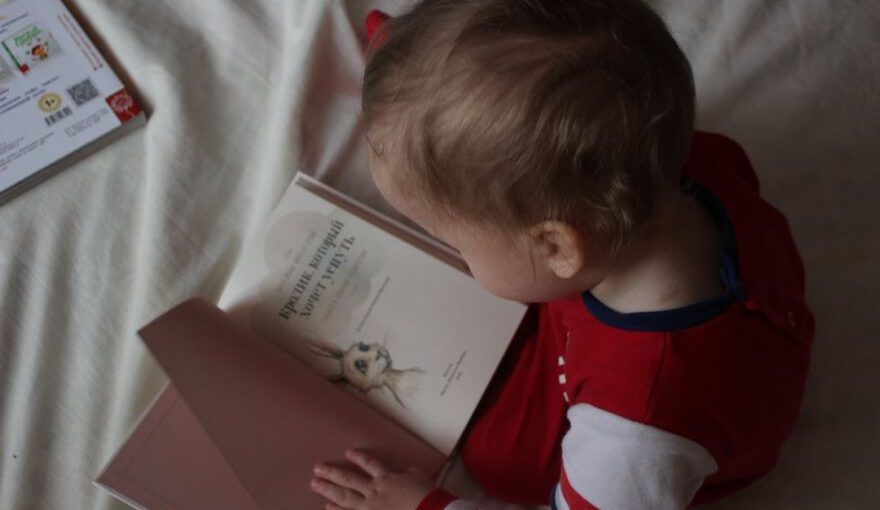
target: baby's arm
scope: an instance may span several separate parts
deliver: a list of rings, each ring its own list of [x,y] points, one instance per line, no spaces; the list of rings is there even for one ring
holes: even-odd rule
[[[555,510],[590,510],[608,508],[685,509],[706,477],[717,469],[714,459],[705,448],[693,441],[638,422],[631,421],[588,404],[576,404],[568,412],[570,427],[562,442],[563,467],[559,483],[550,498],[550,506]],[[322,465],[316,467],[312,489],[328,499],[328,510],[525,510],[525,507],[490,501],[468,501],[457,498],[446,490],[433,488],[431,480],[425,475],[415,471],[391,472],[379,460],[359,452],[349,452],[346,457],[361,469],[357,471]]]
[[[563,467],[559,482],[548,502],[554,510],[588,510],[614,508],[663,509],[685,509],[706,478],[717,469],[716,461],[705,448],[693,441],[642,423],[635,422],[585,403],[571,406],[567,415],[571,427],[562,440]],[[485,502],[468,502],[456,499],[447,493],[437,490],[424,500],[417,510],[463,510],[513,509],[522,507],[496,505]]]

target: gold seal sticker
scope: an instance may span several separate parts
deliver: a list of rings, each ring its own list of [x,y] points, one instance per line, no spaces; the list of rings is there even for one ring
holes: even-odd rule
[[[39,108],[44,112],[48,113],[53,112],[59,109],[62,103],[62,99],[60,95],[52,92],[41,95],[37,102]]]

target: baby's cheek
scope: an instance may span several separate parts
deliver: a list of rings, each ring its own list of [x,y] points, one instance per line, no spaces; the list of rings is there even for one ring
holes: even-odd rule
[[[518,290],[514,282],[509,279],[500,278],[495,275],[491,275],[488,277],[477,277],[475,274],[475,279],[492,294],[503,299],[516,300],[520,298]]]

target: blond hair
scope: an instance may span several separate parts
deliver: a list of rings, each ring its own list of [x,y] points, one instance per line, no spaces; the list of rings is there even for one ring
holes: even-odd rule
[[[526,228],[546,219],[569,222],[613,250],[623,244],[631,232],[653,214],[660,193],[677,184],[692,134],[694,107],[693,79],[688,61],[659,17],[639,0],[427,0],[386,23],[376,45],[371,48],[362,91],[367,136],[378,155],[403,170],[395,172],[395,182],[443,207],[454,216],[501,225],[508,229]]]

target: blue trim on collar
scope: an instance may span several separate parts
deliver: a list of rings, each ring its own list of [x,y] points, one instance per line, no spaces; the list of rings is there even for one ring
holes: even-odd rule
[[[551,489],[550,498],[550,506],[551,510],[558,510],[555,499],[557,491],[559,487],[559,484],[557,484]]]
[[[683,181],[683,190],[695,196],[710,212],[720,227],[721,239],[721,277],[727,291],[741,301],[747,300],[748,296],[739,277],[738,266],[737,246],[735,232],[726,210],[720,201],[706,188],[696,181],[688,179]]]
[[[654,331],[661,332],[681,330],[697,326],[706,322],[719,315],[735,300],[745,301],[748,297],[739,278],[735,234],[729,218],[722,204],[703,186],[693,180],[684,180],[682,186],[685,191],[695,196],[711,213],[719,225],[721,236],[721,259],[720,276],[726,290],[725,294],[694,304],[670,310],[647,312],[621,313],[610,308],[600,301],[589,291],[582,292],[582,301],[591,314],[603,324],[620,329],[634,331]]]
[[[655,331],[660,332],[681,330],[697,326],[722,313],[736,298],[730,293],[698,303],[684,307],[664,311],[624,313],[618,312],[608,307],[588,292],[584,292],[581,297],[585,305],[594,317],[605,325],[629,331]]]

